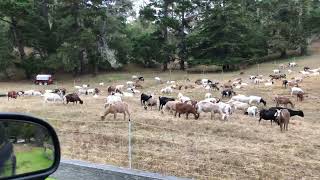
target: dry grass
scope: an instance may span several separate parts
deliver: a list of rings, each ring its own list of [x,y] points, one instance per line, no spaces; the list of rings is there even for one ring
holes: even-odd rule
[[[307,79],[301,86],[309,93],[304,102],[296,103],[296,107],[305,111],[305,118],[293,117],[289,125],[289,131],[285,133],[280,133],[280,128],[275,125],[271,126],[269,121],[264,121],[258,124],[257,118],[246,117],[239,112],[232,116],[229,121],[209,120],[209,114],[202,114],[199,120],[180,118],[174,118],[169,112],[162,115],[156,110],[146,111],[140,106],[139,97],[124,100],[130,104],[133,123],[133,168],[166,174],[200,179],[320,179],[320,123],[317,119],[320,115],[320,102],[319,97],[320,83],[320,77]],[[43,104],[40,97],[24,97],[8,101],[4,97],[0,106],[1,111],[18,112],[28,113],[45,118],[53,125],[58,132],[62,148],[62,157],[67,158],[78,159],[127,167],[128,163],[127,153],[128,135],[128,124],[122,120],[123,116],[118,114],[118,119],[114,122],[112,114],[104,121],[100,121],[100,116],[103,111],[103,107],[106,88],[105,86],[103,95],[98,100],[91,97],[83,97],[85,103],[83,105]],[[276,105],[271,100],[273,95],[278,94],[289,95],[289,90],[281,89],[281,82],[277,82],[276,86],[272,89],[261,86],[254,86],[237,92],[243,94],[259,95],[266,98],[269,106]],[[96,78],[82,78],[82,83],[88,83],[95,85],[102,81],[108,84],[122,84],[132,76],[124,73],[120,74],[113,73],[100,76]],[[239,76],[239,72],[233,73],[197,75],[193,74],[173,73],[171,79],[176,80],[181,80],[188,77],[193,80],[204,77],[225,81]],[[159,88],[166,86],[156,84],[153,80],[153,76],[159,76],[165,79],[170,79],[170,73],[163,74],[148,73],[144,75],[146,80],[144,92],[156,92],[159,96]],[[45,87],[31,85],[28,81],[17,83],[0,83],[0,91],[17,90],[40,89]],[[296,71],[300,70],[305,65],[316,67],[320,66],[319,55],[296,59],[299,66]],[[195,90],[184,90],[181,92],[198,100],[204,98],[205,90],[199,89]],[[260,64],[260,73],[268,75],[277,65],[270,63]],[[73,87],[73,79],[62,82],[58,80],[60,86],[65,87],[71,91]],[[249,74],[256,74],[258,67],[253,67],[245,71],[246,75],[240,76],[246,79]],[[219,92],[214,92],[214,96],[220,96]]]

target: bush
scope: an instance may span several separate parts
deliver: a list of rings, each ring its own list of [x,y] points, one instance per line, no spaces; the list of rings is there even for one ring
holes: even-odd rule
[[[191,68],[186,69],[188,70],[186,71],[192,73],[198,73],[209,72],[213,73],[211,72],[221,72],[222,70],[222,66],[212,65],[197,65],[199,66],[195,66]]]

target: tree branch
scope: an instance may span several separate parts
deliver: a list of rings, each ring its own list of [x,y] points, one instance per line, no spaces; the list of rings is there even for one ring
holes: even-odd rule
[[[9,25],[13,25],[13,23],[9,21],[2,18],[0,18],[0,22],[1,21],[11,24]]]

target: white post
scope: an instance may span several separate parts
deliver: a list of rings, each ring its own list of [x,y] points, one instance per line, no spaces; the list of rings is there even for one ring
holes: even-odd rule
[[[129,141],[128,146],[129,146],[128,149],[128,153],[129,165],[129,169],[133,168],[132,167],[132,153],[131,149],[132,151],[131,146],[131,121],[129,118],[128,125],[128,143]]]

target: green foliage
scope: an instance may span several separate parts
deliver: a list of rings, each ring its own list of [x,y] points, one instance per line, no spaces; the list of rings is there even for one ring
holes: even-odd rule
[[[168,62],[179,58],[182,71],[184,69],[183,65],[186,60],[192,65],[201,64],[235,64],[245,62],[256,63],[261,56],[279,52],[286,57],[286,50],[300,49],[302,54],[306,53],[309,38],[320,33],[320,0],[262,0],[258,1],[246,0],[235,0],[231,1],[219,0],[212,1],[208,0],[152,0],[140,10],[140,15],[136,21],[128,21],[128,17],[133,16],[134,12],[132,8],[134,1],[128,0],[117,1],[113,0],[46,0],[42,1],[30,0],[21,2],[16,0],[0,0],[0,64],[1,70],[14,65],[23,68],[29,77],[37,73],[62,71],[69,72],[75,75],[87,73],[95,74],[100,70],[105,70],[121,67],[121,65],[133,62],[142,64],[148,67],[161,63],[165,71]],[[33,52],[26,52],[25,47],[31,48]]]
[[[16,174],[21,174],[26,173],[33,172],[46,169],[52,166],[53,162],[52,160],[48,159],[46,155],[44,153],[43,148],[34,147],[30,147],[30,150],[26,151],[22,151],[18,152],[15,153],[17,162],[16,167],[17,167],[16,172]]]

